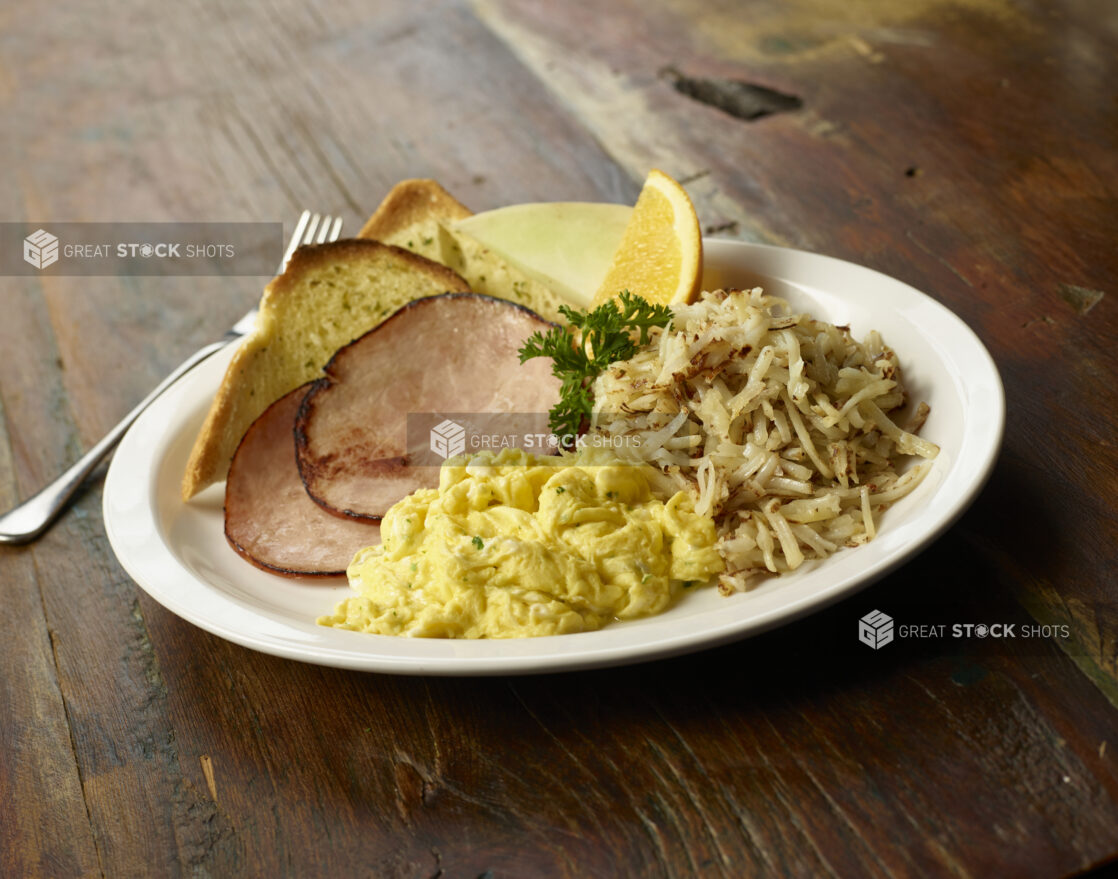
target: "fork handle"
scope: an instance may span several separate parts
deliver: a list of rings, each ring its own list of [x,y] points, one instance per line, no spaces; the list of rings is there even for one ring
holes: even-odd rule
[[[184,374],[229,344],[232,339],[225,339],[204,347],[191,356],[169,375],[134,408],[102,439],[64,473],[33,496],[0,517],[0,544],[20,544],[32,541],[45,531],[66,507],[69,500],[89,475],[117,444],[127,430],[146,408]]]

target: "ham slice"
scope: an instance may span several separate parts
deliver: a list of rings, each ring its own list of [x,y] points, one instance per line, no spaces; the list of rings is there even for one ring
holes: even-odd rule
[[[310,385],[304,385],[278,399],[253,422],[235,453],[227,479],[225,498],[225,536],[234,549],[258,568],[289,576],[340,576],[359,549],[379,542],[379,526],[367,520],[343,520],[324,511],[306,495],[295,460],[294,425],[298,408]]]
[[[326,377],[313,383],[300,408],[295,432],[298,467],[308,494],[325,509],[340,516],[379,520],[393,503],[419,488],[437,486],[440,458],[432,455],[428,431],[409,423],[409,412],[432,427],[442,422],[445,413],[473,415],[462,420],[498,432],[527,424],[547,435],[547,412],[559,399],[560,382],[551,373],[549,360],[535,359],[520,365],[518,351],[531,334],[553,326],[535,313],[507,301],[470,293],[456,293],[420,299],[407,305],[370,332],[339,350],[325,367]],[[522,413],[522,417],[495,416],[491,413]]]

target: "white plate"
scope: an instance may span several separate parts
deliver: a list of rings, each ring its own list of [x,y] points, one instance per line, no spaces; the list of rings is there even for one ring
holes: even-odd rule
[[[922,486],[884,514],[876,540],[767,582],[751,592],[722,597],[713,589],[697,590],[661,616],[611,625],[598,632],[527,639],[474,641],[394,638],[319,627],[313,621],[349,592],[342,580],[333,585],[287,579],[255,569],[233,552],[223,538],[222,486],[213,486],[188,505],[180,502],[179,485],[188,452],[233,351],[220,353],[183,378],[135,423],[116,452],[104,488],[104,516],[109,540],[122,565],[143,589],[170,611],[212,633],[255,650],[324,665],[400,674],[480,675],[543,672],[628,663],[696,650],[758,633],[817,610],[864,587],[918,553],[946,529],[974,499],[993,466],[1004,430],[1004,395],[997,368],[981,342],[959,318],[923,293],[880,273],[828,257],[762,245],[710,240],[705,242],[706,286],[758,284],[819,318],[850,327],[857,338],[876,328],[897,352],[912,399],[928,401],[932,412],[921,434],[942,448]]]

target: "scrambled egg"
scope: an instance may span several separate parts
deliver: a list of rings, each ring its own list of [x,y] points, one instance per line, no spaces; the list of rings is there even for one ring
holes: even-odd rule
[[[501,638],[560,634],[598,629],[610,621],[658,613],[670,605],[686,582],[706,581],[724,568],[715,546],[716,530],[712,518],[695,514],[690,494],[680,491],[665,502],[652,495],[649,465],[623,463],[606,450],[589,448],[562,458],[541,458],[513,448],[449,461],[442,467],[439,488],[418,491],[395,504],[382,520],[382,543],[359,551],[347,570],[350,585],[358,594],[340,603],[334,615],[320,618],[319,624],[379,634],[458,638]]]

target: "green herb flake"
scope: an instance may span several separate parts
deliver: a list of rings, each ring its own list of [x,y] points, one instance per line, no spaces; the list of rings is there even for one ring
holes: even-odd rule
[[[482,550],[484,547],[484,542],[480,536],[474,536],[471,541],[474,547],[478,550]]]

